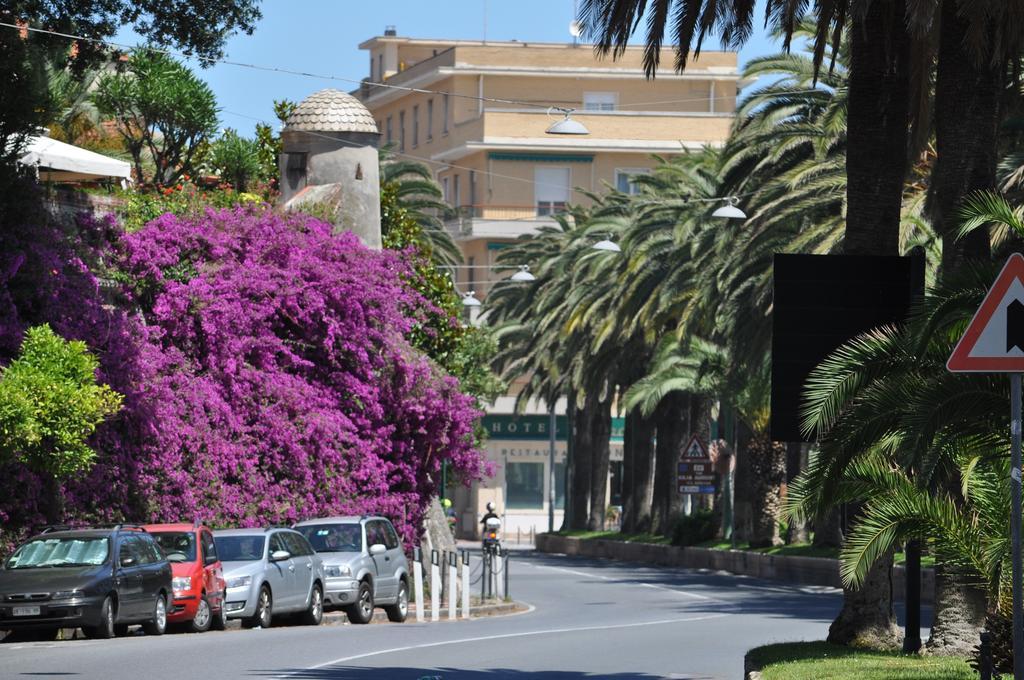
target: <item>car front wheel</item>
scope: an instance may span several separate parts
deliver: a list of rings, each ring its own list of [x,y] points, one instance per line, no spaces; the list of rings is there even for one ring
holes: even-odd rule
[[[361,581],[356,602],[351,605],[346,611],[349,621],[358,624],[366,624],[370,622],[372,618],[374,605],[372,586],[367,581]]]
[[[408,613],[408,585],[404,580],[400,582],[396,603],[392,605],[385,607],[385,611],[390,622],[402,623],[406,620]]]
[[[222,631],[226,630],[227,626],[226,597],[226,591],[221,598],[221,602],[219,611],[213,615],[211,626],[212,630]]]
[[[323,596],[321,586],[315,583],[310,595],[310,604],[303,616],[303,623],[307,625],[320,625],[323,617]]]
[[[205,632],[210,629],[213,617],[211,608],[207,598],[204,596],[199,600],[195,616],[191,622],[191,631],[195,633],[200,633]]]
[[[243,620],[243,626],[247,628],[257,628],[255,627],[270,628],[272,617],[272,597],[268,587],[264,585],[260,589],[257,601],[256,611],[253,616]]]
[[[141,625],[146,634],[156,636],[163,635],[166,630],[167,624],[167,608],[166,599],[163,594],[158,595],[154,604],[152,618]]]
[[[112,598],[108,596],[104,600],[101,606],[100,621],[98,625],[94,626],[83,627],[83,631],[88,638],[95,639],[107,639],[115,637],[115,625],[114,620],[115,616]]]

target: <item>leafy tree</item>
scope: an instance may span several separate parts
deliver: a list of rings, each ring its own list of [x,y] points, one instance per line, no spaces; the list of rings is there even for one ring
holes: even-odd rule
[[[222,180],[231,184],[236,191],[243,192],[247,191],[250,182],[260,177],[263,169],[260,163],[258,142],[241,136],[231,129],[226,129],[221,136],[209,145],[206,164],[220,176]]]
[[[78,77],[110,59],[109,50],[100,41],[113,37],[126,26],[154,46],[178,49],[202,58],[220,58],[225,40],[237,31],[251,33],[260,17],[259,0],[83,0],[71,3],[46,0],[1,0],[0,13],[8,23],[22,19],[30,27],[84,36],[91,40],[77,41],[72,56],[70,40],[63,37],[4,28],[0,32],[0,76],[9,89],[0,103],[0,162],[4,171],[9,173],[24,144],[25,138],[46,122],[54,108],[43,70],[46,63],[57,64],[61,70],[66,66]]]
[[[134,164],[137,180],[145,181],[144,159],[149,159],[155,166],[152,177],[154,183],[160,185],[174,184],[183,174],[190,173],[200,151],[216,129],[217,121],[216,99],[211,89],[186,67],[163,53],[143,49],[132,53],[123,72],[103,75],[98,82],[94,101],[101,114],[113,117]]]
[[[45,324],[27,330],[19,357],[4,369],[0,377],[0,455],[23,462],[39,472],[63,478],[87,469],[95,458],[95,453],[86,441],[99,423],[119,410],[122,399],[110,386],[97,384],[95,374],[99,364],[81,341],[65,341]]]
[[[123,397],[107,385],[97,384],[96,375],[99,363],[88,351],[84,342],[63,340],[46,324],[31,328],[26,332],[20,356],[5,368],[0,376],[0,462],[18,461],[47,479],[51,496],[48,511],[50,521],[61,521],[63,513],[63,503],[60,494],[60,481],[86,470],[92,465],[97,455],[87,441],[101,422],[119,411]]]
[[[443,200],[442,193],[429,168],[423,163],[413,160],[400,160],[391,156],[386,148],[381,153],[381,184],[394,186],[396,202],[419,226],[425,245],[428,245],[435,263],[442,266],[451,266],[461,262],[461,254],[443,220],[449,209]]]

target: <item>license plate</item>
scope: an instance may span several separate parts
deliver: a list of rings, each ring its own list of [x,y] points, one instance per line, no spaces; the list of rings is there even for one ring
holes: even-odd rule
[[[41,612],[40,606],[23,606],[21,607],[14,607],[12,612],[14,617],[25,616],[39,616]]]

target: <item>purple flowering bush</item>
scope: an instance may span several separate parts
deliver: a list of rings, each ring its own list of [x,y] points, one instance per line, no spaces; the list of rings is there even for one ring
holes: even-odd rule
[[[442,459],[465,480],[487,472],[473,441],[473,423],[479,414],[456,381],[411,346],[407,339],[433,307],[403,281],[409,270],[399,253],[369,251],[352,235],[333,236],[329,225],[306,216],[282,216],[260,206],[208,212],[201,219],[164,215],[133,234],[108,240],[104,267],[116,262],[117,278],[125,282],[131,316],[102,305],[102,292],[86,266],[67,252],[26,254],[19,267],[30,286],[52,264],[55,283],[73,274],[76,281],[33,295],[15,285],[16,276],[0,281],[0,303],[13,307],[0,332],[0,352],[16,347],[26,326],[46,320],[64,337],[85,340],[101,359],[101,378],[125,396],[124,410],[97,433],[98,463],[85,478],[65,484],[68,511],[81,519],[188,520],[198,516],[215,525],[255,525],[327,514],[374,512],[390,516],[407,542],[414,542],[428,499],[435,493]],[[38,479],[12,465],[0,478],[0,521],[7,525],[38,521]],[[19,249],[4,250],[5,272],[14,267]],[[54,240],[43,238],[32,247],[60,249]],[[84,232],[109,231],[104,225],[85,225]],[[28,306],[18,299],[44,296]]]

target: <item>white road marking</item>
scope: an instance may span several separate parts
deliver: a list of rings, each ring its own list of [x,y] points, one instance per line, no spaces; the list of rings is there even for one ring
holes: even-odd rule
[[[621,624],[548,629],[495,635],[490,635],[398,647],[343,657],[281,675],[275,677],[281,680],[314,670],[375,656],[422,649],[502,639],[602,630],[612,630],[679,623],[702,621],[725,617],[729,614],[711,614],[700,616]]]
[[[674,594],[701,600],[722,604],[733,604],[713,597],[690,592],[663,585],[644,582],[635,582],[635,585],[663,590]],[[531,565],[537,568],[556,571],[589,578],[596,578],[607,581],[620,581],[623,577],[611,577],[564,568],[542,565]]]

